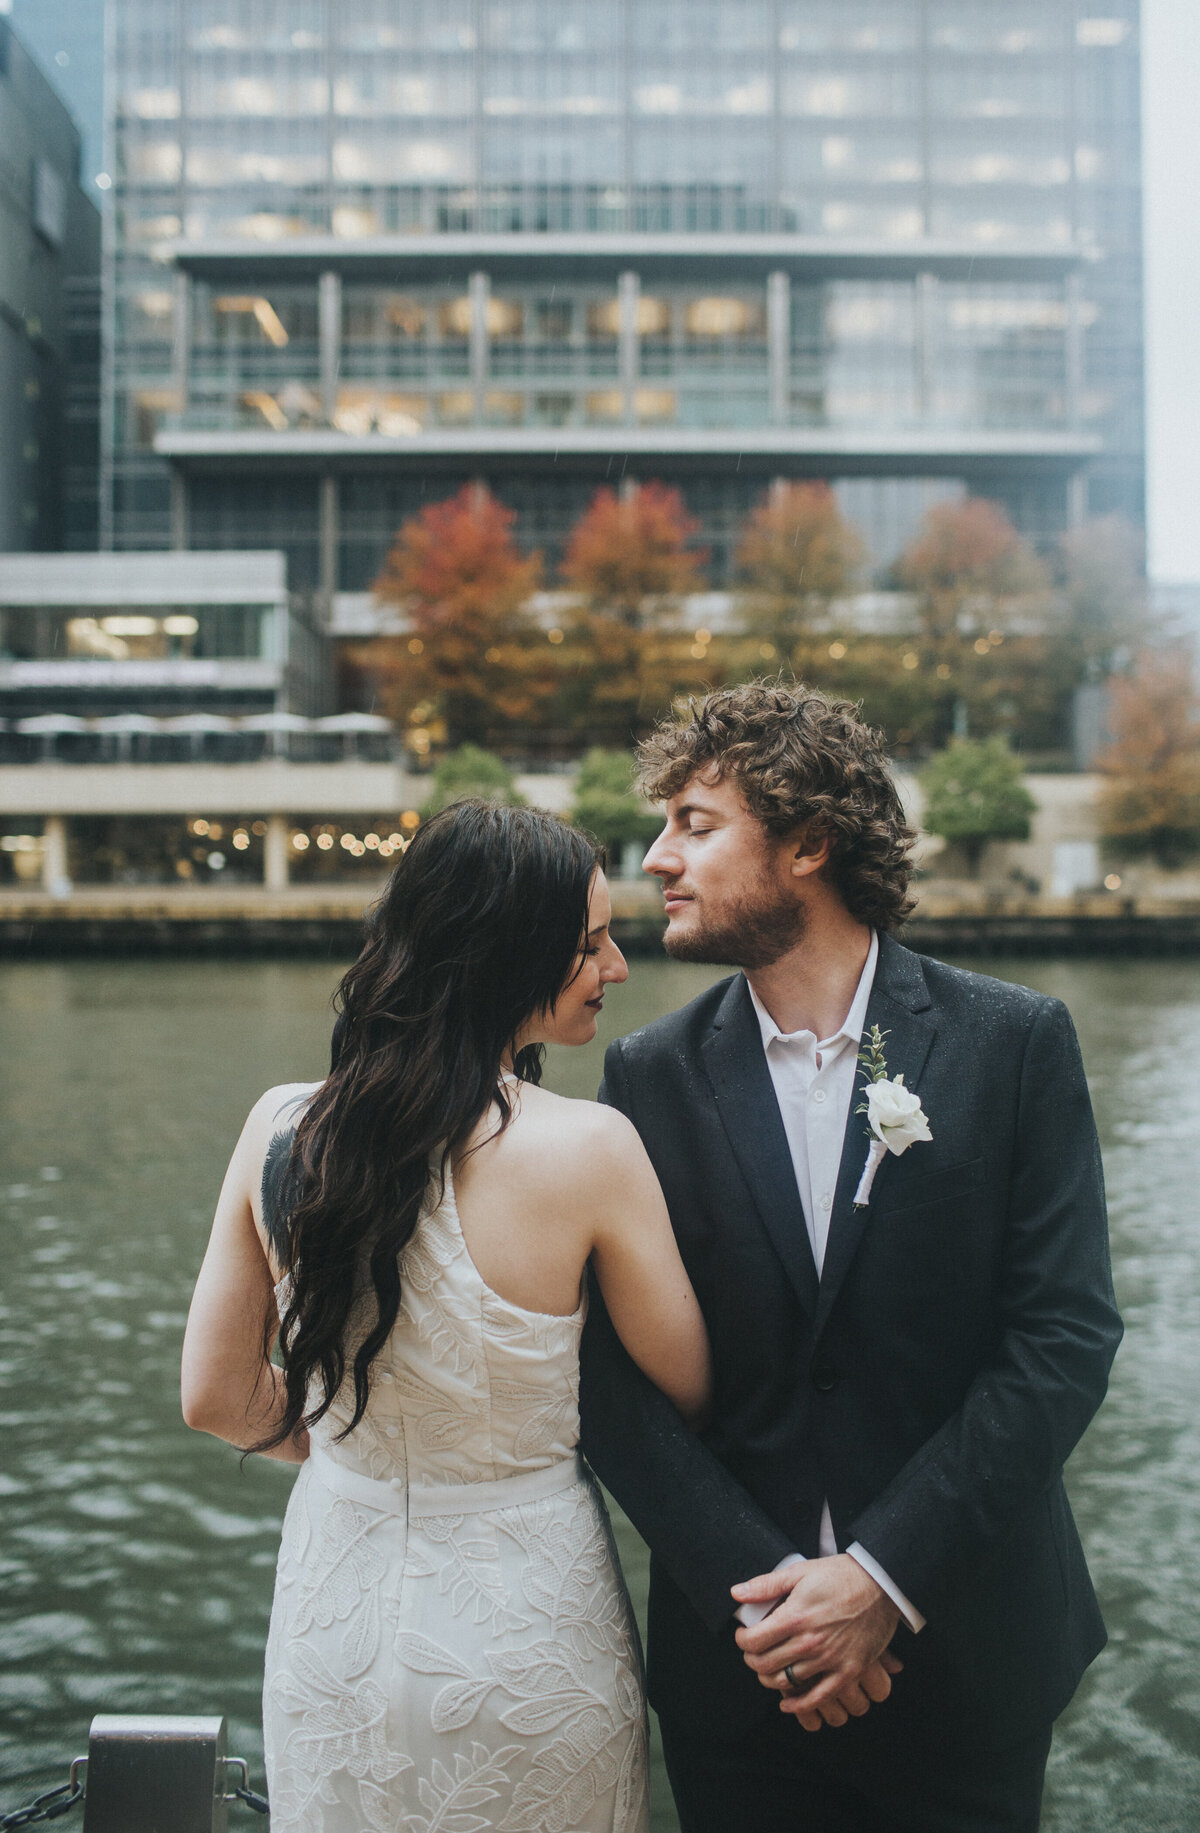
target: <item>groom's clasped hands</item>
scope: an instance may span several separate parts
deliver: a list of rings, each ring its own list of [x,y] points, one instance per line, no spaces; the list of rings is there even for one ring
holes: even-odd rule
[[[891,1694],[891,1678],[903,1665],[888,1649],[901,1615],[896,1605],[856,1560],[846,1554],[797,1563],[733,1587],[735,1602],[770,1606],[770,1613],[752,1627],[739,1627],[735,1638],[746,1662],[766,1688],[783,1693],[781,1708],[809,1731],[846,1724],[848,1716],[860,1717]]]

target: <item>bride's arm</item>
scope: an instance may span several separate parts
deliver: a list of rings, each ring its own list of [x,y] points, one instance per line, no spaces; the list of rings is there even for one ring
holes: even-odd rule
[[[597,1109],[593,1115],[595,1132],[580,1171],[596,1194],[591,1261],[609,1316],[629,1356],[690,1423],[698,1423],[710,1403],[712,1379],[708,1337],[696,1295],[681,1260],[659,1183],[637,1132],[625,1118],[611,1110]]]
[[[261,1180],[266,1144],[278,1106],[277,1091],[269,1091],[251,1112],[228,1167],[217,1206],[210,1239],[193,1296],[184,1340],[181,1379],[182,1411],[186,1423],[243,1449],[269,1435],[284,1410],[283,1375],[269,1360],[266,1327],[274,1312],[273,1272],[255,1222],[254,1198]],[[264,1454],[286,1462],[301,1463],[307,1455],[307,1433],[303,1431]]]

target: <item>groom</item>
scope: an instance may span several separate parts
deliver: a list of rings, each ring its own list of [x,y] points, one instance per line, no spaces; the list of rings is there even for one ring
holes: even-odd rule
[[[597,1300],[584,1337],[582,1404],[586,1456],[652,1547],[648,1677],[684,1833],[1033,1833],[1053,1722],[1106,1638],[1062,1482],[1062,1466],[1100,1403],[1121,1331],[1112,1292],[1099,1153],[1078,1046],[1059,1001],[917,957],[892,936],[907,913],[911,838],[876,735],[847,707],[802,687],[752,684],[719,691],[665,725],[642,747],[642,788],[666,807],[666,826],[644,861],[664,887],[671,957],[742,968],[682,1010],[612,1044],[600,1096],[632,1118],[654,1163],[712,1337],[717,1399],[700,1441],[624,1354]],[[873,1111],[911,1117],[872,1152],[861,1055],[878,1030]]]

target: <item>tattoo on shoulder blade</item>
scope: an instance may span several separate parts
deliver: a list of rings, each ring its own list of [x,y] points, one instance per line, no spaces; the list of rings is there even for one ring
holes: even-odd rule
[[[295,1134],[295,1126],[277,1132],[272,1136],[264,1160],[261,1188],[263,1222],[269,1241],[276,1254],[282,1256],[287,1246],[287,1218],[291,1203],[292,1174],[291,1155]]]

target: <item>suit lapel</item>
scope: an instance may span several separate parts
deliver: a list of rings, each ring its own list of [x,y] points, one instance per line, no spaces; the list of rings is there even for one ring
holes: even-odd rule
[[[705,1063],[724,1130],[764,1226],[802,1303],[811,1312],[817,1307],[818,1278],[784,1127],[767,1065],[760,1032],[744,977],[738,975],[731,985],[703,1047]]]
[[[885,1058],[890,1078],[902,1073],[907,1087],[916,1090],[937,1028],[928,1015],[930,1000],[919,958],[886,934],[880,936],[879,956],[864,1025],[864,1036],[875,1023],[885,1035]],[[814,1330],[818,1335],[826,1320],[866,1230],[871,1213],[871,1205],[855,1209],[853,1201],[871,1141],[865,1115],[856,1114],[864,1084],[860,1073],[856,1081],[846,1128],[820,1288]],[[890,1160],[886,1157],[877,1174],[876,1192],[886,1179]]]

